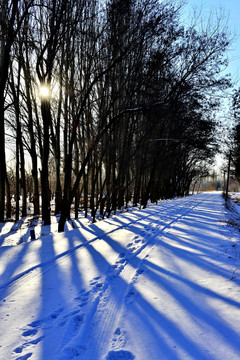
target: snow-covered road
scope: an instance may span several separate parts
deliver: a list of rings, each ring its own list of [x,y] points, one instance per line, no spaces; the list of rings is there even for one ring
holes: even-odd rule
[[[213,359],[240,360],[240,283],[236,270],[240,260],[233,254],[240,241],[224,222],[225,216],[222,197],[217,193],[207,193],[160,203],[144,210],[131,212],[62,234],[58,234],[20,245],[0,248],[0,360],[67,360],[71,359],[92,360],[142,360]]]

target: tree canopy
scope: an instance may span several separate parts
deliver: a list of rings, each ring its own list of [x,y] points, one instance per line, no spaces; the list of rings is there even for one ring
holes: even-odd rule
[[[231,86],[229,79],[220,72],[226,64],[226,51],[230,43],[220,19],[202,29],[195,25],[183,26],[180,15],[182,7],[181,2],[149,0],[82,0],[78,1],[70,0],[11,1],[1,0],[0,27],[0,147],[0,221],[11,214],[10,202],[6,199],[14,195],[18,204],[20,189],[24,200],[23,216],[26,212],[26,197],[30,195],[34,204],[34,214],[41,212],[45,225],[50,223],[50,199],[55,198],[55,214],[60,214],[59,231],[63,231],[65,222],[70,216],[71,205],[75,202],[75,217],[81,207],[86,213],[89,206],[94,220],[99,209],[101,216],[106,216],[131,202],[145,206],[148,200],[155,201],[160,198],[187,195],[192,182],[207,174],[208,165],[212,163],[217,147],[215,135],[216,126],[215,111],[219,105],[215,95]],[[13,147],[16,155],[15,186],[4,188],[11,175],[6,170],[5,152],[6,138],[10,134],[14,139]],[[29,186],[24,164],[26,153],[31,159],[31,173]],[[16,219],[19,215],[19,205],[16,209]],[[44,92],[39,92],[39,88],[44,86]]]

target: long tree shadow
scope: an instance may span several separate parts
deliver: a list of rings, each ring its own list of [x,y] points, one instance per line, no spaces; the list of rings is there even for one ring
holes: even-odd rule
[[[125,258],[128,250],[117,241],[112,238],[113,234],[116,229],[112,231],[107,233],[102,230],[98,226],[94,224],[89,230],[93,233],[104,242],[106,242],[115,252],[117,255],[122,257],[124,254]],[[88,243],[87,249],[91,255],[94,263],[96,265],[99,267],[99,272],[105,271],[105,275],[106,275],[112,272],[109,269],[109,264],[103,256],[95,248],[95,243],[91,241],[91,244]],[[122,277],[118,275],[117,279],[118,283],[118,287],[120,288],[122,293],[121,297],[116,297],[116,289],[113,287],[112,296],[116,298],[116,309],[120,309],[122,305],[124,296],[126,296],[128,292],[129,282],[124,281]],[[144,229],[144,225],[140,226],[135,226],[131,223],[126,226],[125,222],[124,226],[132,235],[141,234]],[[137,256],[139,252],[135,253],[136,254],[129,253],[128,261],[131,261],[131,266],[134,270],[134,273],[138,268],[141,261]],[[97,338],[94,340],[95,344],[95,351],[94,355],[96,359],[100,356],[100,352],[98,350],[98,345],[100,348],[99,339]],[[140,250],[140,252],[148,245],[150,241],[151,235],[148,235],[148,241]],[[111,283],[110,278],[108,282],[108,287],[111,287]],[[99,332],[96,330],[95,334],[96,337]],[[156,235],[151,236],[155,239]],[[106,269],[108,270],[106,274]],[[119,230],[118,226],[117,230]],[[113,315],[116,316],[116,314]]]
[[[104,234],[103,238],[96,242],[87,243],[86,249],[91,257],[99,275],[98,277],[92,279],[90,283],[92,287],[92,293],[94,294],[92,308],[95,310],[87,313],[83,328],[76,338],[75,343],[73,340],[65,349],[66,352],[72,346],[84,348],[85,349],[83,354],[81,354],[81,359],[100,359],[102,356],[102,347],[107,346],[103,331],[105,332],[114,326],[117,312],[121,307],[129,285],[120,275],[122,268],[116,269],[117,259],[120,259],[126,252],[126,248],[120,244],[112,240],[108,235]],[[111,264],[101,253],[101,248],[103,247],[109,247],[108,254],[111,250]],[[107,304],[106,310],[104,313],[104,305],[101,309],[101,300],[104,296],[104,303]],[[94,320],[94,328],[92,323],[94,315],[96,315],[98,321]],[[98,306],[100,306],[99,313],[96,312]]]
[[[217,292],[202,285],[192,281],[186,278],[181,276],[176,273],[159,266],[153,263],[147,259],[143,259],[143,264],[146,268],[146,272],[150,272],[154,277],[159,276],[159,280],[161,280],[164,275],[166,280],[167,276],[168,277],[178,282],[179,286],[181,286],[181,284],[185,285],[190,288],[199,293],[212,298],[215,300],[219,300],[224,302],[229,305],[238,308],[236,309],[240,309],[240,301],[237,301],[230,298],[226,296],[222,295]]]
[[[178,304],[179,308],[187,312],[199,322],[207,323],[209,318],[210,323],[209,328],[217,332],[219,337],[221,330],[216,328],[224,325],[223,334],[224,339],[228,331],[234,342],[239,342],[239,335],[226,324],[222,318],[217,319],[217,313],[212,313],[199,305],[193,298],[188,298],[186,294],[182,294],[182,287],[186,286],[194,293],[220,301],[229,306],[239,307],[239,303],[218,294],[185,278],[180,273],[164,269],[154,264],[145,256],[139,256],[149,245],[149,252],[156,243],[163,250],[163,255],[168,254],[168,259],[175,257],[176,269],[178,265],[176,261],[182,259],[191,266],[195,266],[226,278],[228,274],[227,269],[220,269],[221,261],[211,262],[217,243],[214,239],[214,233],[217,229],[214,216],[209,220],[209,235],[204,234],[205,241],[203,246],[198,234],[205,222],[200,210],[198,213],[199,222],[191,230],[191,219],[185,218],[185,228],[179,227],[176,221],[188,211],[189,201],[183,206],[173,206],[170,212],[165,209],[153,208],[141,214],[134,214],[130,219],[121,217],[110,220],[107,228],[100,223],[74,230],[65,234],[66,245],[64,251],[58,252],[51,236],[45,238],[39,250],[40,261],[38,266],[41,275],[37,293],[41,298],[39,304],[38,312],[32,322],[28,324],[30,337],[36,336],[32,341],[41,344],[41,359],[54,358],[56,350],[53,346],[54,342],[67,351],[65,355],[70,357],[71,350],[78,354],[85,354],[82,359],[90,359],[86,353],[94,354],[93,359],[99,359],[102,354],[102,344],[104,339],[102,324],[107,315],[105,304],[110,306],[111,313],[108,317],[109,330],[117,323],[117,315],[124,304],[124,300],[128,297],[130,287],[134,286],[133,278],[141,266],[151,281],[157,284]],[[165,338],[172,338],[187,354],[197,353],[196,359],[208,359],[197,342],[172,319],[151,304],[143,295],[138,293],[136,288],[135,303],[127,309],[132,312],[138,323],[146,327],[153,337],[160,351],[168,353],[170,358],[174,359],[175,351]],[[80,265],[84,258],[83,249],[91,258],[88,264],[93,264],[96,269],[97,277],[84,271]],[[86,288],[93,294],[92,300],[82,302],[82,297],[77,295]],[[145,242],[138,248],[132,247],[134,235],[144,238]],[[125,239],[124,244],[116,237],[115,232],[122,228]],[[97,315],[97,321],[93,330],[92,320],[99,305],[101,310]],[[23,259],[28,247],[24,245],[19,256]],[[94,345],[94,351],[86,348],[88,344]],[[131,272],[124,274],[129,263]],[[46,246],[49,260],[46,264]],[[227,343],[235,349],[230,339]],[[170,229],[178,233],[164,232]],[[74,295],[79,303],[73,301]],[[84,308],[91,305],[91,310]],[[72,323],[74,328],[68,328]],[[93,336],[89,340],[88,335]],[[108,230],[111,223],[112,228]],[[110,345],[106,343],[105,348]]]
[[[17,279],[18,277],[17,273],[17,269],[21,267],[21,266],[24,262],[24,258],[28,251],[28,245],[26,244],[22,244],[21,249],[18,253],[16,258],[15,252],[13,252],[11,259],[11,261],[7,261],[4,269],[1,275],[2,282],[0,284],[0,300],[2,300],[8,294],[10,290],[9,286],[11,285],[13,279]],[[0,261],[3,265],[4,264],[6,260],[6,254],[5,254],[7,251],[7,259],[9,259],[11,253],[12,247],[9,249],[7,246],[6,249],[2,248],[1,250],[0,257]],[[13,275],[16,273],[16,276]]]
[[[135,343],[142,347],[142,343],[143,341],[146,354],[142,354],[153,360],[164,359],[174,360],[175,359],[181,359],[181,356],[177,356],[178,348],[183,349],[185,352],[184,356],[189,356],[197,360],[209,360],[209,356],[205,354],[201,346],[192,339],[192,335],[182,328],[178,322],[178,313],[175,313],[175,317],[168,317],[166,312],[159,310],[153,306],[142,296],[136,292],[134,303],[129,306],[127,310],[128,311],[128,315],[132,322],[128,326],[136,339],[140,339]],[[141,336],[141,332],[145,333],[144,340]],[[123,322],[123,326],[127,326]],[[138,334],[138,328],[140,331]]]
[[[48,359],[54,359],[59,353],[67,341],[68,337],[72,336],[72,328],[77,327],[81,323],[82,319],[79,314],[81,309],[76,309],[74,299],[77,295],[79,291],[84,286],[81,273],[79,271],[73,249],[70,249],[71,246],[65,247],[65,255],[58,256],[56,248],[57,245],[50,236],[41,240],[43,245],[39,248],[40,264],[46,264],[39,267],[40,271],[40,276],[35,281],[34,289],[38,307],[36,312],[32,314],[32,321],[27,324],[27,332],[25,337],[28,341],[28,335],[31,340],[21,345],[25,352],[32,351],[28,345],[34,343],[40,348],[38,358],[43,360]],[[46,253],[48,254],[49,262],[46,263]],[[25,356],[32,353],[28,352]],[[60,347],[57,350],[56,346]]]
[[[149,323],[149,327],[150,333],[156,333],[157,328],[161,323],[161,331],[155,339],[160,348],[164,349],[163,354],[167,351],[169,355],[168,359],[172,358],[175,359],[176,353],[163,340],[164,337],[161,332],[166,333],[168,337],[173,339],[177,345],[190,355],[194,355],[196,359],[210,359],[203,350],[196,340],[193,341],[190,333],[185,332],[173,321],[155,309],[144,299],[141,301],[142,313],[139,308],[134,310],[138,315],[139,320]],[[184,311],[189,312],[194,319],[199,319],[195,321],[204,323],[210,330],[218,333],[219,339],[224,339],[232,349],[238,350],[239,336],[217,312],[212,311],[211,306],[209,310],[201,307],[195,299],[191,299],[186,295],[182,294],[182,289],[177,289],[169,283],[169,280],[159,275],[157,277],[155,271],[149,275],[149,268],[152,265],[148,262],[150,266],[146,270],[150,279],[159,284],[165,289],[165,292],[170,294]],[[188,262],[204,270],[225,277],[229,274],[227,270],[221,270],[221,262],[219,259],[218,264],[213,264],[209,261],[215,256],[216,247],[217,243],[214,238],[214,229],[217,232],[218,227],[213,224],[209,226],[211,233],[206,239],[206,234],[204,235],[205,241],[209,244],[206,246],[201,245],[201,240],[197,246],[194,240],[192,242],[192,248],[189,252],[184,249],[179,249],[174,246],[167,243],[167,241],[161,244],[169,252],[176,253],[177,258],[184,259]],[[234,307],[239,308],[240,303],[230,299],[204,287],[166,271],[166,273],[169,277],[173,276],[178,281],[184,283],[198,294],[210,297]],[[105,233],[103,239],[117,251],[122,252],[127,250],[123,248],[111,238],[107,238]],[[180,239],[172,234],[168,236],[171,242],[174,240],[183,246],[183,233]],[[136,257],[131,257],[131,265],[136,268],[140,265],[138,260],[136,264]],[[189,247],[189,238],[190,230],[185,233],[186,241],[185,245]],[[139,231],[138,227],[134,228],[133,223],[126,228],[132,231]],[[197,255],[192,253],[193,249],[201,253]],[[151,315],[152,321],[148,320]],[[213,215],[212,220],[216,220]],[[153,326],[153,322],[157,323]]]
[[[34,320],[30,326],[36,329],[41,328],[43,339],[41,347],[41,360],[53,358],[56,352],[55,343],[55,339],[63,335],[59,332],[57,324],[58,317],[68,308],[68,300],[66,296],[64,296],[64,292],[68,290],[64,288],[67,286],[65,277],[61,271],[57,258],[51,265],[51,269],[47,270],[43,268],[41,275],[41,286],[40,290],[41,298],[41,306],[36,318],[36,323]],[[55,256],[55,251],[53,241],[48,240],[48,254],[51,253],[53,259]],[[40,250],[41,263],[45,261],[45,250],[43,245]],[[55,332],[51,330],[55,328]]]
[[[214,351],[211,341],[216,341],[216,344],[223,342],[236,354],[240,354],[240,350],[238,345],[240,341],[240,334],[229,325],[229,321],[220,314],[216,307],[207,305],[206,297],[220,301],[223,308],[227,305],[236,309],[240,309],[240,302],[235,301],[220,295],[216,292],[205,288],[166,270],[156,266],[148,261],[144,261],[142,268],[151,282],[159,285],[162,294],[165,294],[165,305],[161,298],[161,303],[165,307],[172,310],[161,312],[154,307],[135,288],[135,294],[134,301],[129,309],[134,313],[130,318],[136,317],[135,322],[133,326],[140,329],[146,327],[148,334],[154,334],[152,341],[155,341],[155,350],[158,349],[160,358],[174,359],[178,357],[171,352],[171,348],[166,349],[166,342],[175,344],[194,359],[209,359],[209,355],[207,355],[202,351],[203,347],[197,334],[200,330],[208,332],[205,335],[205,347],[209,347]],[[185,324],[180,321],[185,313]],[[188,327],[189,319],[191,319],[192,324]],[[195,332],[195,339],[193,342],[193,332]]]
[[[136,313],[139,321],[143,321],[145,328],[147,323],[149,324],[148,329],[154,336],[155,340],[164,352],[169,354],[170,358],[174,358],[175,351],[169,346],[167,342],[163,341],[165,335],[169,336],[176,342],[178,346],[183,348],[185,352],[189,353],[190,355],[195,354],[197,359],[208,359],[208,358],[200,346],[192,340],[190,334],[184,333],[176,323],[155,309],[143,298],[140,302],[143,309],[141,313],[138,306]],[[181,294],[181,292],[173,288],[169,285],[167,280],[161,277],[157,279],[155,272],[149,275],[149,266],[146,271],[151,280],[164,286],[166,292],[171,294],[179,303],[179,306],[187,311],[189,310],[195,317],[198,312],[198,307],[195,302],[191,302],[187,297]],[[87,247],[87,248],[93,259],[94,263],[99,267],[99,271],[106,270],[110,264],[106,260],[94,247],[94,243],[93,243]],[[105,234],[102,240],[112,247],[119,254],[126,253],[126,248],[122,246],[117,242]],[[129,283],[125,282],[119,275],[117,279],[119,287],[122,289],[123,293],[122,297],[117,298],[117,304],[116,308],[119,310],[123,302],[123,298],[126,296]],[[209,316],[208,312],[200,311],[199,317],[202,321],[208,319],[216,331],[222,323],[221,320],[216,321],[214,316]],[[131,254],[131,264],[136,270],[139,266],[140,260],[133,254]],[[101,354],[100,349],[98,351],[98,346],[100,347],[99,340],[96,336],[95,343],[95,355],[97,359]],[[236,333],[229,328],[225,329],[232,335],[234,341],[238,340]],[[115,289],[113,287],[112,296],[116,296]],[[217,299],[226,300],[223,298],[216,296]],[[111,287],[111,282],[109,279],[108,286]],[[211,296],[214,296],[214,292],[210,292]],[[191,286],[191,282],[188,282],[188,286]],[[239,305],[234,302],[235,307]],[[161,324],[161,328],[159,331],[159,324]],[[149,320],[150,315],[153,320]],[[150,265],[146,260],[143,261]],[[98,331],[94,332],[97,336]],[[228,303],[232,304],[231,301]],[[197,289],[199,292],[199,287]]]

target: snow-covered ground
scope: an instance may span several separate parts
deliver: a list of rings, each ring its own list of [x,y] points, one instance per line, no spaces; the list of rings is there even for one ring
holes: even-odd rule
[[[86,225],[61,234],[39,235],[37,240],[25,242],[13,247],[15,232],[11,227],[11,241],[7,242],[8,237],[7,224],[2,226],[0,256],[0,360],[67,360],[71,359],[92,360],[156,360],[199,359],[240,360],[240,286],[239,231],[227,225],[228,214],[224,207],[224,202],[220,193],[205,193],[181,199],[163,202],[145,209],[123,214],[91,225]]]

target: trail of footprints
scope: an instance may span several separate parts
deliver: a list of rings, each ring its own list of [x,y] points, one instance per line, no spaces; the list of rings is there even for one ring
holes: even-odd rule
[[[89,299],[89,295],[92,293],[96,293],[96,291],[102,287],[102,284],[97,280],[101,279],[99,277],[92,280],[90,284],[92,287],[90,291],[85,291],[83,288],[75,298],[76,304],[77,307],[72,311],[67,313],[64,308],[60,308],[50,314],[46,317],[29,323],[22,333],[22,337],[27,340],[20,346],[14,349],[14,353],[18,354],[22,354],[23,351],[28,349],[31,346],[36,345],[43,341],[45,337],[44,335],[38,336],[39,332],[42,333],[53,327],[57,327],[60,328],[65,327],[64,332],[63,347],[71,341],[73,334],[76,334],[79,330],[84,320],[85,315],[82,311],[88,303]],[[31,357],[32,353],[30,352],[26,354],[18,357],[14,360],[25,360]]]
[[[56,328],[64,328],[64,333],[62,345],[64,349],[64,353],[72,359],[80,355],[82,351],[86,351],[86,347],[82,345],[75,347],[68,346],[75,335],[77,335],[85,319],[84,309],[98,298],[98,302],[108,287],[108,282],[119,275],[131,258],[137,255],[147,246],[149,237],[155,238],[161,228],[164,227],[164,223],[172,221],[169,210],[165,220],[162,212],[161,215],[163,222],[158,221],[158,226],[154,223],[146,223],[140,235],[136,235],[126,247],[126,251],[120,253],[115,263],[107,271],[105,278],[97,277],[93,278],[89,284],[88,290],[82,289],[74,299],[76,303],[76,307],[70,312],[66,312],[65,308],[60,308],[50,314],[45,318],[29,323],[22,333],[23,343],[12,351],[18,356],[15,360],[27,360],[34,354],[28,350],[33,350],[33,347],[38,345],[44,339],[47,334],[47,329]],[[118,327],[113,334],[112,341],[112,349],[105,360],[115,359],[117,355],[126,359],[134,359],[134,356],[129,352],[117,349],[123,348],[126,343],[126,337],[123,331]],[[134,284],[138,281],[138,277],[145,271],[140,265],[130,283],[124,301],[127,305],[133,302],[136,291]],[[23,355],[24,351],[28,351],[27,353]],[[149,254],[144,257],[147,258]]]
[[[23,352],[30,350],[44,340],[47,330],[53,327],[57,328],[61,328],[65,327],[62,345],[63,346],[65,355],[69,353],[70,359],[79,356],[80,352],[86,350],[84,346],[79,346],[76,348],[66,346],[73,340],[74,334],[77,335],[84,321],[85,316],[84,309],[89,304],[95,301],[95,299],[101,297],[102,295],[108,287],[108,283],[112,278],[116,278],[124,268],[131,257],[142,251],[146,244],[146,240],[141,236],[137,235],[132,240],[127,246],[125,252],[120,253],[115,263],[111,267],[110,265],[105,278],[97,277],[93,278],[89,284],[89,290],[82,289],[74,299],[76,303],[76,308],[67,314],[64,308],[60,308],[43,318],[29,323],[22,333],[23,343],[12,351],[18,356],[15,360],[27,360],[34,354],[30,351],[23,355]],[[129,289],[124,301],[127,303],[131,303],[135,294],[134,285],[141,274],[144,270],[140,268],[136,270],[135,275],[130,284]],[[125,343],[125,336],[118,327],[113,335],[112,344],[113,349],[115,348],[123,347]],[[148,231],[149,227],[147,225],[144,234]]]

